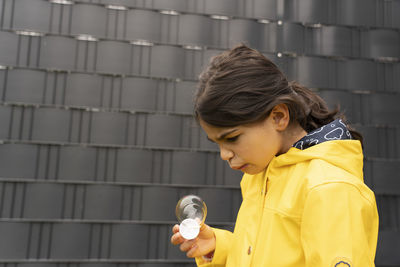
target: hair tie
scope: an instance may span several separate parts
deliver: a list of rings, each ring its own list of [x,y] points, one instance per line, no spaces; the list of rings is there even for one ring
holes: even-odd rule
[[[295,82],[289,82],[288,84],[290,89],[292,93],[298,96],[298,94],[295,90],[294,88],[295,84]]]

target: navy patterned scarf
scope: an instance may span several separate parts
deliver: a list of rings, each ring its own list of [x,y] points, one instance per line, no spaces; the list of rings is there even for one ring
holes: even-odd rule
[[[326,141],[335,140],[340,140],[353,139],[349,131],[346,126],[341,119],[336,119],[330,123],[310,132],[294,144],[293,147],[303,150],[314,145],[316,145]]]

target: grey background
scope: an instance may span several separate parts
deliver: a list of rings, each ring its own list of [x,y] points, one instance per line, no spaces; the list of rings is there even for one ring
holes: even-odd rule
[[[232,230],[241,199],[239,184],[241,174],[233,171],[219,159],[218,149],[207,140],[191,117],[192,97],[198,74],[212,56],[240,42],[244,42],[261,51],[280,66],[290,79],[299,81],[322,95],[332,106],[339,103],[352,124],[365,135],[365,182],[375,191],[380,215],[380,232],[376,260],[377,266],[400,266],[400,20],[400,0],[119,0],[75,1],[72,5],[40,0],[0,0],[0,267],[7,267],[82,267],[91,266],[108,267],[193,266],[193,262],[169,243],[171,227],[175,222],[174,208],[178,199],[185,194],[194,193],[204,197],[209,209],[207,223]]]

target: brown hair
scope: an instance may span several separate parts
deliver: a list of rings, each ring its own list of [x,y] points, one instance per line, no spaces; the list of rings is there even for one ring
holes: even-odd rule
[[[221,127],[231,127],[239,125],[258,122],[266,118],[277,104],[286,104],[289,110],[291,124],[296,122],[307,132],[314,130],[340,117],[345,121],[344,115],[339,113],[339,109],[330,110],[324,100],[309,89],[295,82],[289,82],[285,76],[274,63],[259,52],[241,44],[212,58],[210,64],[200,75],[194,109],[195,117],[211,125]],[[353,138],[362,141],[362,135],[349,128]]]

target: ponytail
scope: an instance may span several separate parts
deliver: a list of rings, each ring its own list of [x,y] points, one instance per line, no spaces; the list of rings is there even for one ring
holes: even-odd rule
[[[306,132],[310,132],[327,124],[338,118],[340,118],[347,126],[353,138],[360,141],[362,143],[363,139],[362,135],[347,124],[346,118],[344,114],[340,113],[340,107],[337,105],[333,110],[329,110],[327,103],[318,95],[309,89],[303,86],[296,82],[290,82],[289,85],[293,91],[294,94],[301,97],[304,106],[305,115],[303,119],[299,119],[298,121],[300,125]]]
[[[307,132],[310,132],[322,126],[327,124],[335,119],[339,112],[337,106],[334,110],[330,111],[325,101],[319,96],[313,92],[309,89],[301,85],[296,82],[290,82],[289,85],[293,91],[295,95],[299,96],[303,105],[303,109],[305,114],[304,118],[298,118],[300,126]]]

